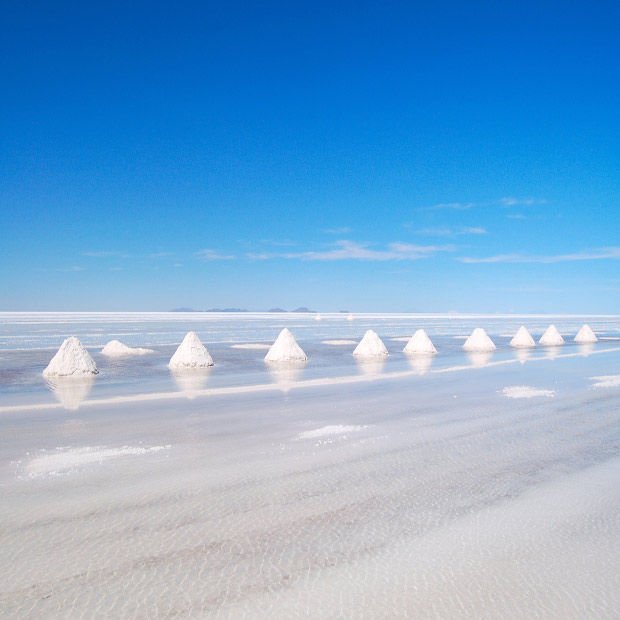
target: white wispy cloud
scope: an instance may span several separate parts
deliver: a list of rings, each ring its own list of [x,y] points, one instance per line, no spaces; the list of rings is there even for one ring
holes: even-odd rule
[[[245,255],[252,260],[268,260],[273,258],[277,258],[279,255],[275,253],[265,252],[250,252]]]
[[[69,273],[72,272],[79,272],[84,271],[84,268],[80,266],[74,265],[68,268],[57,268],[56,271],[61,272]]]
[[[482,227],[441,227],[437,228],[425,228],[417,231],[419,234],[431,236],[446,236],[450,237],[464,235],[482,235],[487,234],[487,230]]]
[[[423,246],[397,242],[389,243],[385,249],[373,249],[366,243],[359,243],[347,240],[339,240],[332,249],[317,251],[309,251],[298,253],[280,254],[282,258],[298,259],[312,261],[363,260],[361,261],[369,261],[415,260],[427,258],[439,252],[453,252],[456,248],[452,246]]]
[[[528,255],[519,253],[507,254],[503,254],[487,257],[480,258],[470,257],[456,257],[461,262],[472,264],[483,263],[538,263],[547,264],[564,262],[583,261],[611,259],[620,259],[620,247],[603,248],[583,251],[575,253],[557,255],[545,256]]]
[[[129,253],[122,251],[90,251],[86,252],[83,252],[83,256],[98,258],[114,257],[126,259],[133,257]]]
[[[204,261],[223,260],[231,260],[237,258],[233,255],[220,254],[217,250],[211,249],[203,249],[194,253],[194,256],[199,259]]]
[[[507,214],[506,217],[510,219],[515,219],[522,220],[526,219],[526,216],[522,214],[516,213],[514,214]]]
[[[470,203],[452,202],[446,203],[439,203],[430,206],[420,207],[419,210],[440,210],[444,209],[461,210],[468,210],[475,206],[475,203],[469,202]]]
[[[298,243],[288,239],[282,240],[262,239],[258,242],[261,244],[274,246],[279,247],[289,247],[296,246]]]
[[[332,228],[324,229],[323,232],[328,234],[339,235],[345,235],[351,232],[351,229],[348,227],[341,227],[337,228]]]
[[[160,252],[149,254],[148,258],[154,259],[165,258],[173,258],[177,255],[173,252],[163,251],[164,252]]]
[[[548,202],[544,199],[531,197],[527,197],[519,198],[512,196],[507,197],[501,197],[500,202],[504,207],[519,206],[528,206],[540,204],[545,204]]]

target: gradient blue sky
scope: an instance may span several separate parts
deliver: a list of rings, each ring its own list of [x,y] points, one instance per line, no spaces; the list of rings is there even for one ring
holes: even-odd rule
[[[620,309],[620,3],[616,2],[474,2],[56,3],[27,1],[4,4],[0,24],[2,95],[0,99],[0,310],[164,310],[180,306],[266,308],[306,305],[317,310],[617,313]]]

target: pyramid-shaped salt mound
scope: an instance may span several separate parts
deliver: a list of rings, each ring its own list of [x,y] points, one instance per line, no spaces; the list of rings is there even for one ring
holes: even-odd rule
[[[550,325],[544,333],[542,337],[540,338],[539,343],[545,346],[558,346],[564,344],[564,340],[554,325]]]
[[[280,333],[278,337],[265,356],[264,361],[275,362],[307,361],[307,356],[297,343],[291,332],[285,327]]]
[[[315,321],[322,321],[322,317],[318,312],[315,317]]]
[[[352,354],[361,357],[387,357],[389,354],[387,349],[383,342],[373,330],[368,330]]]
[[[518,348],[528,348],[535,347],[535,342],[528,330],[522,325],[510,342],[510,346]]]
[[[191,331],[187,333],[182,342],[172,357],[168,365],[172,369],[178,369],[201,368],[209,367],[214,365],[212,358],[203,344],[198,337],[195,332]]]
[[[594,343],[598,341],[598,339],[592,329],[586,324],[584,324],[579,331],[573,340],[578,343]]]
[[[347,316],[347,320],[350,321],[352,321],[356,318],[352,315],[354,314],[350,314]]]
[[[112,357],[131,355],[144,355],[149,353],[153,353],[154,350],[142,348],[134,348],[126,345],[118,340],[112,340],[105,345],[101,352],[104,355]]]
[[[423,354],[428,355],[437,353],[436,349],[424,329],[418,329],[409,341],[403,350],[405,353],[412,354]]]
[[[482,328],[476,328],[463,345],[463,350],[474,352],[484,352],[496,350],[496,346],[490,338]]]
[[[64,376],[81,377],[98,374],[98,370],[95,362],[78,338],[71,337],[65,340],[42,374],[47,377]]]

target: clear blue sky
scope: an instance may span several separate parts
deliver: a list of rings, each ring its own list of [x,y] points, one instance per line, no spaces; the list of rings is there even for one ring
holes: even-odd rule
[[[0,21],[1,96],[0,101],[0,310],[163,310],[180,306],[266,308],[304,305],[323,311],[620,312],[620,3],[619,2],[356,2],[83,3],[5,2]]]

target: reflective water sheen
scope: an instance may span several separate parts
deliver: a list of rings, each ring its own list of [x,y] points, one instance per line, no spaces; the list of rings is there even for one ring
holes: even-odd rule
[[[325,314],[319,325],[309,317],[305,345],[309,364],[286,372],[259,365],[260,357],[237,370],[236,355],[261,356],[261,350],[220,348],[223,370],[187,377],[172,377],[161,362],[150,362],[152,383],[142,399],[138,378],[124,383],[118,366],[102,366],[94,384],[39,386],[32,364],[23,368],[4,349],[0,418],[0,616],[10,618],[317,618],[321,619],[466,618],[618,618],[620,614],[620,348],[615,340],[603,341],[585,350],[569,343],[550,357],[537,348],[526,356],[510,350],[502,336],[525,321],[499,318],[487,330],[499,346],[488,361],[471,360],[460,349],[461,319],[443,323],[438,356],[420,361],[398,355],[404,344],[383,338],[392,355],[382,364],[360,368],[345,347],[322,345],[322,340],[349,339],[356,331],[343,319],[333,326]],[[412,329],[384,316],[383,331],[398,337]],[[131,345],[154,345],[145,321]],[[612,338],[619,334],[612,319],[597,326],[590,324]],[[258,324],[265,334],[275,328],[270,317]],[[88,329],[110,331],[97,317]],[[18,341],[20,326],[4,327]],[[105,374],[119,372],[118,384]],[[220,331],[212,342],[226,340]],[[231,390],[206,390],[213,385]]]

